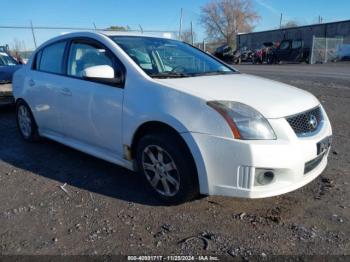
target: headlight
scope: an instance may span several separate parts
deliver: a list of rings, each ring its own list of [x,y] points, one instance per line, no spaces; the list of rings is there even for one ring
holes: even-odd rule
[[[267,140],[276,139],[276,136],[272,128],[267,120],[257,111],[251,107],[247,105],[238,102],[224,101],[211,101],[206,103],[218,112],[224,117],[231,129],[235,138],[239,139],[248,140]]]

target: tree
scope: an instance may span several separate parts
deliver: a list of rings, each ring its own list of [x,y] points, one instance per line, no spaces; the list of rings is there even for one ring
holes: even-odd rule
[[[242,32],[251,32],[254,27],[254,23],[258,21],[260,17],[257,13],[253,7],[251,0],[213,0],[201,8],[201,14],[200,21],[204,26],[206,30],[208,37],[214,40],[220,40],[227,43],[229,46],[234,47],[237,33]]]
[[[127,25],[128,26],[121,26],[115,25],[117,26],[111,26],[106,29],[106,30],[117,31],[129,31],[130,29],[131,28]]]
[[[187,30],[183,32],[182,31],[181,37],[182,41],[186,42],[187,43],[192,44],[192,35],[191,30]],[[193,42],[196,42],[197,40],[197,36],[195,32],[193,32]]]
[[[22,39],[22,41],[16,38],[14,38],[11,45],[11,51],[15,53],[15,52],[26,51],[26,46],[24,41]]]
[[[282,25],[281,28],[289,28],[301,26],[300,25],[297,21],[290,20],[292,21],[289,21]]]

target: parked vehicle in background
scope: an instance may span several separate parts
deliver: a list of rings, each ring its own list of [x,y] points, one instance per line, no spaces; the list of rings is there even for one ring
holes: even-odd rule
[[[277,48],[273,49],[269,56],[268,56],[267,61],[268,63],[293,62],[297,62],[301,63],[302,62],[309,63],[310,61],[310,48],[305,48],[304,45],[304,41],[300,39],[296,39],[298,40],[283,40],[279,45]]]
[[[234,60],[234,53],[235,53],[233,49],[229,46],[225,44],[225,45],[219,47],[215,50],[214,55],[216,57],[223,61],[228,63],[232,63]]]
[[[6,105],[13,104],[14,100],[12,92],[12,80],[14,72],[18,70],[21,67],[14,58],[13,58],[6,52],[0,52],[0,105]]]
[[[335,61],[350,61],[350,44],[342,44],[338,46],[337,45],[336,55],[337,53]]]
[[[252,60],[253,50],[249,49],[246,47],[241,48],[234,50],[230,47],[226,45],[223,45],[216,49],[215,53],[214,51],[214,56],[225,62],[239,64],[243,62],[251,62]]]
[[[271,61],[273,50],[274,43],[270,42],[265,42],[260,49],[255,50],[255,51],[252,55],[252,63],[255,64],[271,63]]]
[[[267,42],[263,43],[262,47],[256,50],[252,56],[252,64],[270,64],[284,62],[298,62],[296,63],[304,62],[309,63],[310,59],[310,49],[304,47],[304,43],[303,40],[284,40],[281,42]]]
[[[238,49],[234,52],[233,59],[233,63],[238,64],[242,63],[243,62],[252,62],[253,57],[254,53],[254,51],[246,47],[242,47],[244,48]]]
[[[200,194],[259,198],[273,196],[289,192],[305,185],[321,174],[326,167],[331,141],[332,129],[326,113],[319,101],[310,93],[282,83],[240,73],[219,60],[185,43],[170,39],[119,33],[78,32],[62,35],[47,42],[37,49],[28,64],[16,72],[13,83],[16,102],[16,114],[19,132],[26,141],[34,141],[41,135],[95,156],[138,172],[144,179],[150,191],[166,203],[179,203],[193,198]]]
[[[0,52],[9,54],[9,46],[7,45],[2,45],[4,46],[0,46]]]

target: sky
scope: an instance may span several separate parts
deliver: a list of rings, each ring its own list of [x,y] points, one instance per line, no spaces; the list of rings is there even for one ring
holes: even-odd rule
[[[0,0],[0,26],[29,26],[31,20],[34,26],[79,27],[93,28],[95,23],[97,28],[106,28],[112,25],[127,25],[134,29],[139,29],[140,24],[144,30],[154,30],[175,31],[179,30],[180,11],[183,7],[183,30],[189,29],[191,20],[199,41],[206,38],[205,32],[199,23],[200,12],[201,6],[205,5],[209,0],[84,0]],[[293,19],[301,24],[308,24],[317,23],[319,14],[323,17],[323,21],[327,22],[350,19],[350,0],[252,0],[253,5],[261,19],[256,25],[254,31],[274,29],[279,26],[280,14],[283,13],[283,23]],[[24,42],[27,49],[32,49],[34,45],[31,31],[26,29],[0,29],[0,45],[7,43],[11,46],[16,39]],[[39,44],[56,35],[63,33],[63,30],[35,30],[36,39]]]

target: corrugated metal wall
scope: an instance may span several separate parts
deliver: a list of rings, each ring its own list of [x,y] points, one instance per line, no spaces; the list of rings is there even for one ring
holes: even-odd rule
[[[312,47],[312,42],[313,36],[320,37],[342,37],[350,42],[350,20],[345,21],[330,23],[320,24],[298,27],[259,32],[237,35],[237,43],[238,47],[242,47],[246,46],[253,49],[260,48],[264,42],[273,42],[280,41],[284,39],[303,39],[306,47]]]

